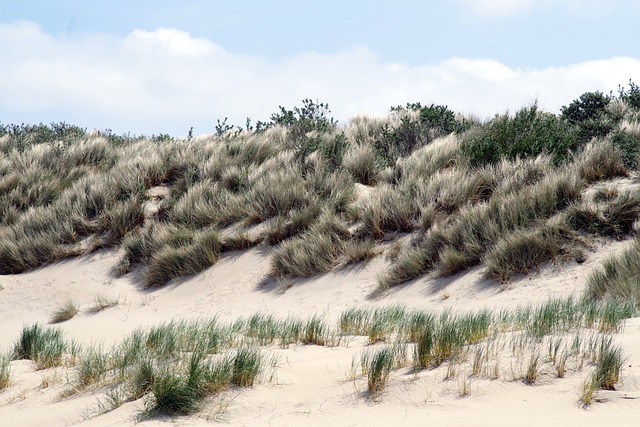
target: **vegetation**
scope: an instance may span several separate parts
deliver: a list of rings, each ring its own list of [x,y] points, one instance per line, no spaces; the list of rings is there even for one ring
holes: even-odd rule
[[[4,354],[0,354],[0,391],[2,391],[9,387],[11,380],[11,370],[10,363],[11,359],[8,355]]]
[[[528,306],[508,311],[483,311],[466,313],[442,312],[438,314],[394,305],[368,309],[351,308],[343,312],[335,325],[322,316],[314,315],[306,319],[278,318],[261,312],[225,325],[216,320],[174,321],[145,330],[139,329],[111,347],[92,346],[85,348],[67,340],[59,329],[34,324],[23,329],[15,344],[11,357],[0,357],[0,377],[3,388],[10,387],[10,360],[31,359],[39,370],[59,366],[67,370],[70,390],[64,395],[101,390],[109,404],[101,410],[110,410],[125,402],[144,398],[147,412],[174,415],[190,414],[199,411],[206,399],[225,390],[252,387],[260,380],[270,380],[279,358],[268,353],[264,347],[299,345],[335,346],[341,344],[343,337],[366,336],[366,346],[354,359],[352,377],[366,376],[367,393],[373,400],[381,399],[393,373],[404,367],[412,367],[415,373],[443,368],[446,378],[462,378],[460,397],[470,394],[468,378],[512,378],[533,386],[542,375],[554,372],[558,378],[580,371],[585,364],[593,366],[593,372],[585,383],[582,399],[584,403],[600,389],[611,390],[619,381],[623,358],[620,349],[614,346],[611,335],[621,330],[626,319],[638,314],[635,304],[613,299],[599,302],[586,298],[553,299],[537,307]],[[511,374],[499,368],[499,357],[510,358]]]
[[[70,298],[65,301],[63,305],[58,308],[53,314],[50,323],[60,323],[68,320],[74,317],[78,313],[78,309],[75,304]]]
[[[277,279],[307,278],[384,255],[387,265],[377,281],[382,290],[425,276],[446,277],[480,264],[486,276],[500,284],[533,273],[546,263],[583,262],[594,242],[632,238],[628,250],[606,261],[589,279],[587,295],[509,311],[468,313],[418,311],[398,305],[368,309],[352,308],[343,312],[335,325],[321,315],[281,319],[262,312],[226,325],[210,320],[171,322],[135,332],[113,347],[82,347],[65,339],[61,330],[36,324],[24,327],[10,354],[0,356],[0,391],[10,386],[11,360],[32,359],[37,369],[67,368],[73,392],[102,389],[113,407],[142,397],[150,413],[181,415],[199,411],[206,399],[226,390],[252,387],[277,367],[277,360],[264,347],[286,348],[293,345],[336,346],[349,337],[361,337],[366,348],[354,357],[353,381],[366,376],[367,395],[379,400],[400,368],[410,368],[415,376],[442,368],[444,379],[460,378],[459,396],[468,396],[472,378],[508,378],[534,386],[550,375],[559,378],[581,371],[585,365],[594,369],[580,392],[583,404],[589,404],[598,390],[612,390],[619,380],[624,355],[610,338],[640,306],[640,239],[637,234],[640,211],[640,191],[621,191],[608,181],[636,172],[640,153],[640,91],[633,81],[616,96],[589,91],[562,109],[559,115],[541,112],[535,105],[482,122],[461,117],[444,106],[413,104],[395,108],[384,118],[356,117],[343,126],[330,117],[328,105],[304,99],[302,107],[281,108],[267,121],[240,128],[219,122],[214,135],[178,140],[165,135],[146,137],[112,135],[111,131],[92,133],[67,124],[0,126],[0,274],[17,274],[66,258],[108,247],[121,249],[122,256],[112,274],[125,275],[139,269],[144,287],[156,288],[214,266],[225,252],[249,249],[257,245],[272,246],[270,275]],[[66,321],[79,312],[70,299],[52,314],[51,324]],[[107,309],[120,301],[98,294],[91,312]]]
[[[535,104],[482,123],[457,115],[445,106],[414,103],[392,108],[387,118],[356,117],[343,126],[330,117],[329,105],[307,99],[291,110],[281,106],[269,121],[238,127],[219,122],[214,135],[178,140],[165,135],[146,137],[113,135],[110,131],[92,133],[64,123],[47,125],[0,125],[0,274],[20,273],[63,258],[90,252],[105,246],[123,247],[124,255],[113,271],[118,276],[142,266],[145,287],[157,287],[185,276],[196,274],[216,263],[222,252],[246,249],[259,244],[275,245],[271,274],[278,278],[304,277],[324,273],[342,265],[366,261],[382,253],[380,242],[393,233],[409,233],[412,241],[381,277],[380,286],[389,287],[431,272],[447,276],[477,264],[486,264],[488,276],[504,282],[519,274],[535,271],[542,262],[575,260],[593,237],[608,236],[620,238],[633,233],[632,225],[638,213],[636,195],[622,196],[595,211],[583,201],[582,190],[595,182],[626,175],[638,165],[638,87],[631,81],[628,88],[621,87],[617,96],[589,91],[562,109],[560,116],[541,112]],[[159,201],[154,195],[158,187],[165,189]],[[557,214],[567,211],[559,223],[553,223]],[[259,223],[261,232],[251,231]]]

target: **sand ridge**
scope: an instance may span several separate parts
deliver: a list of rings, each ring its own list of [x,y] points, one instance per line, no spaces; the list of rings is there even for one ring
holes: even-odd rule
[[[214,396],[197,416],[174,418],[139,419],[145,401],[130,402],[110,412],[98,416],[101,390],[90,390],[68,398],[61,398],[67,380],[63,367],[35,372],[31,361],[13,361],[12,387],[0,393],[0,417],[10,425],[39,426],[206,425],[219,421],[229,425],[354,425],[421,425],[428,423],[462,425],[488,425],[498,423],[525,425],[601,425],[605,422],[631,426],[640,406],[640,319],[629,319],[623,332],[614,336],[627,357],[619,390],[598,393],[598,401],[588,409],[578,407],[578,390],[588,371],[579,372],[560,380],[551,378],[531,387],[504,376],[498,380],[472,379],[466,386],[461,378],[445,380],[443,368],[417,373],[406,367],[393,372],[381,399],[373,400],[366,396],[366,377],[352,375],[352,361],[366,346],[362,339],[353,339],[336,347],[300,346],[268,349],[279,356],[279,366],[272,378],[244,391],[233,390]],[[333,321],[345,308],[387,306],[393,303],[436,311],[446,309],[470,311],[486,308],[504,308],[543,301],[547,298],[580,294],[590,271],[604,258],[622,251],[630,242],[614,242],[595,248],[583,265],[548,266],[532,276],[519,278],[506,288],[487,282],[480,267],[444,280],[420,279],[380,296],[373,296],[376,275],[387,265],[382,256],[365,265],[335,270],[327,274],[299,281],[286,290],[286,284],[265,283],[270,248],[262,247],[224,255],[217,265],[200,274],[157,290],[140,290],[135,273],[115,280],[109,273],[119,254],[108,249],[26,273],[2,278],[0,296],[0,347],[4,352],[12,346],[23,324],[46,323],[54,309],[70,296],[78,303],[81,313],[59,326],[67,335],[85,344],[96,343],[113,344],[135,329],[177,319],[217,317],[226,322],[258,312],[305,317],[315,312]],[[98,294],[117,301],[117,305],[95,313],[90,312]],[[469,387],[469,396],[461,397],[460,387]]]

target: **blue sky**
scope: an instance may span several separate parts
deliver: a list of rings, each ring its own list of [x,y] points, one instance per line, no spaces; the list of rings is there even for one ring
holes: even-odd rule
[[[488,117],[498,112],[511,111],[537,99],[540,107],[554,112],[587,90],[613,90],[630,79],[640,82],[640,51],[636,28],[640,15],[640,0],[531,0],[261,1],[150,0],[132,1],[33,1],[0,1],[0,123],[65,121],[89,128],[112,129],[117,132],[185,134],[192,125],[196,134],[212,132],[217,119],[227,117],[231,123],[243,124],[246,116],[264,120],[281,105],[292,107],[307,97],[329,103],[334,116],[344,123],[357,114],[385,114],[391,105],[415,102],[445,104],[458,111]]]

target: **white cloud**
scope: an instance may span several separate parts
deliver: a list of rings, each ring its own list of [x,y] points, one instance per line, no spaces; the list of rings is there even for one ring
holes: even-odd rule
[[[576,15],[589,16],[597,16],[607,13],[612,13],[617,10],[637,11],[640,4],[639,0],[522,0],[450,0],[460,5],[464,10],[469,11],[473,16],[484,18],[506,18],[531,12],[536,9],[549,11],[556,13],[563,11]]]
[[[496,16],[501,17],[509,16],[529,11],[532,6],[535,2],[535,0],[457,0],[464,6],[470,9],[474,14],[482,16],[492,17]]]
[[[508,109],[512,111],[537,99],[542,108],[555,112],[585,91],[597,90],[608,91],[640,74],[640,59],[626,57],[612,58],[575,64],[567,67],[526,70],[514,69],[493,60],[454,57],[441,63],[416,66],[383,62],[367,47],[355,47],[331,54],[308,53],[279,61],[270,61],[257,57],[231,53],[209,40],[196,38],[177,30],[136,31],[123,38],[89,35],[74,39],[47,35],[32,23],[0,24],[0,40],[13,40],[0,46],[0,118],[3,122],[42,121],[64,121],[89,127],[112,128],[119,132],[184,134],[191,125],[196,133],[212,132],[217,118],[229,117],[230,123],[243,124],[246,117],[265,120],[281,105],[288,107],[299,105],[305,97],[329,103],[335,117],[343,123],[355,114],[386,114],[390,106],[414,102],[445,104],[457,111],[488,117]]]

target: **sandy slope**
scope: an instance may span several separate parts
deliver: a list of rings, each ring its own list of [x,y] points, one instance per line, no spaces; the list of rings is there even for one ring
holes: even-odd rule
[[[628,357],[619,391],[598,393],[599,402],[586,411],[577,405],[579,386],[588,373],[586,369],[559,380],[548,374],[534,387],[509,379],[507,363],[499,380],[471,379],[467,385],[471,395],[460,398],[465,376],[444,381],[446,367],[417,373],[407,368],[394,372],[381,400],[373,401],[365,396],[366,378],[353,378],[350,373],[351,359],[363,349],[363,342],[357,340],[334,348],[299,346],[284,350],[276,348],[268,350],[280,355],[280,365],[272,380],[245,391],[232,391],[213,398],[199,416],[173,419],[139,419],[143,401],[128,403],[111,412],[97,416],[100,390],[61,399],[67,380],[64,369],[36,372],[29,361],[13,361],[12,387],[0,393],[0,425],[23,426],[108,426],[205,425],[218,421],[231,425],[393,425],[401,422],[406,425],[493,425],[497,423],[525,425],[637,425],[640,409],[640,347],[640,319],[631,319],[623,332],[615,337]],[[441,281],[418,280],[385,295],[373,297],[376,275],[386,266],[382,256],[365,266],[339,270],[323,276],[296,282],[283,293],[283,284],[262,283],[268,268],[269,249],[262,247],[223,256],[217,265],[197,276],[158,290],[144,291],[138,288],[135,273],[120,279],[110,278],[109,271],[118,255],[111,251],[102,251],[89,256],[66,261],[24,274],[0,277],[0,351],[7,351],[16,339],[23,324],[48,321],[53,311],[71,296],[82,309],[80,314],[60,326],[67,334],[83,343],[112,343],[138,327],[152,325],[172,319],[217,316],[222,320],[231,320],[260,311],[285,316],[289,314],[306,317],[316,312],[334,320],[345,307],[397,304],[433,309],[477,310],[484,307],[497,308],[542,302],[551,296],[579,295],[585,284],[585,277],[605,258],[622,250],[628,243],[619,242],[600,247],[582,265],[548,266],[537,276],[519,278],[505,289],[483,279],[481,268]],[[117,306],[95,313],[89,313],[97,294],[120,302]]]

